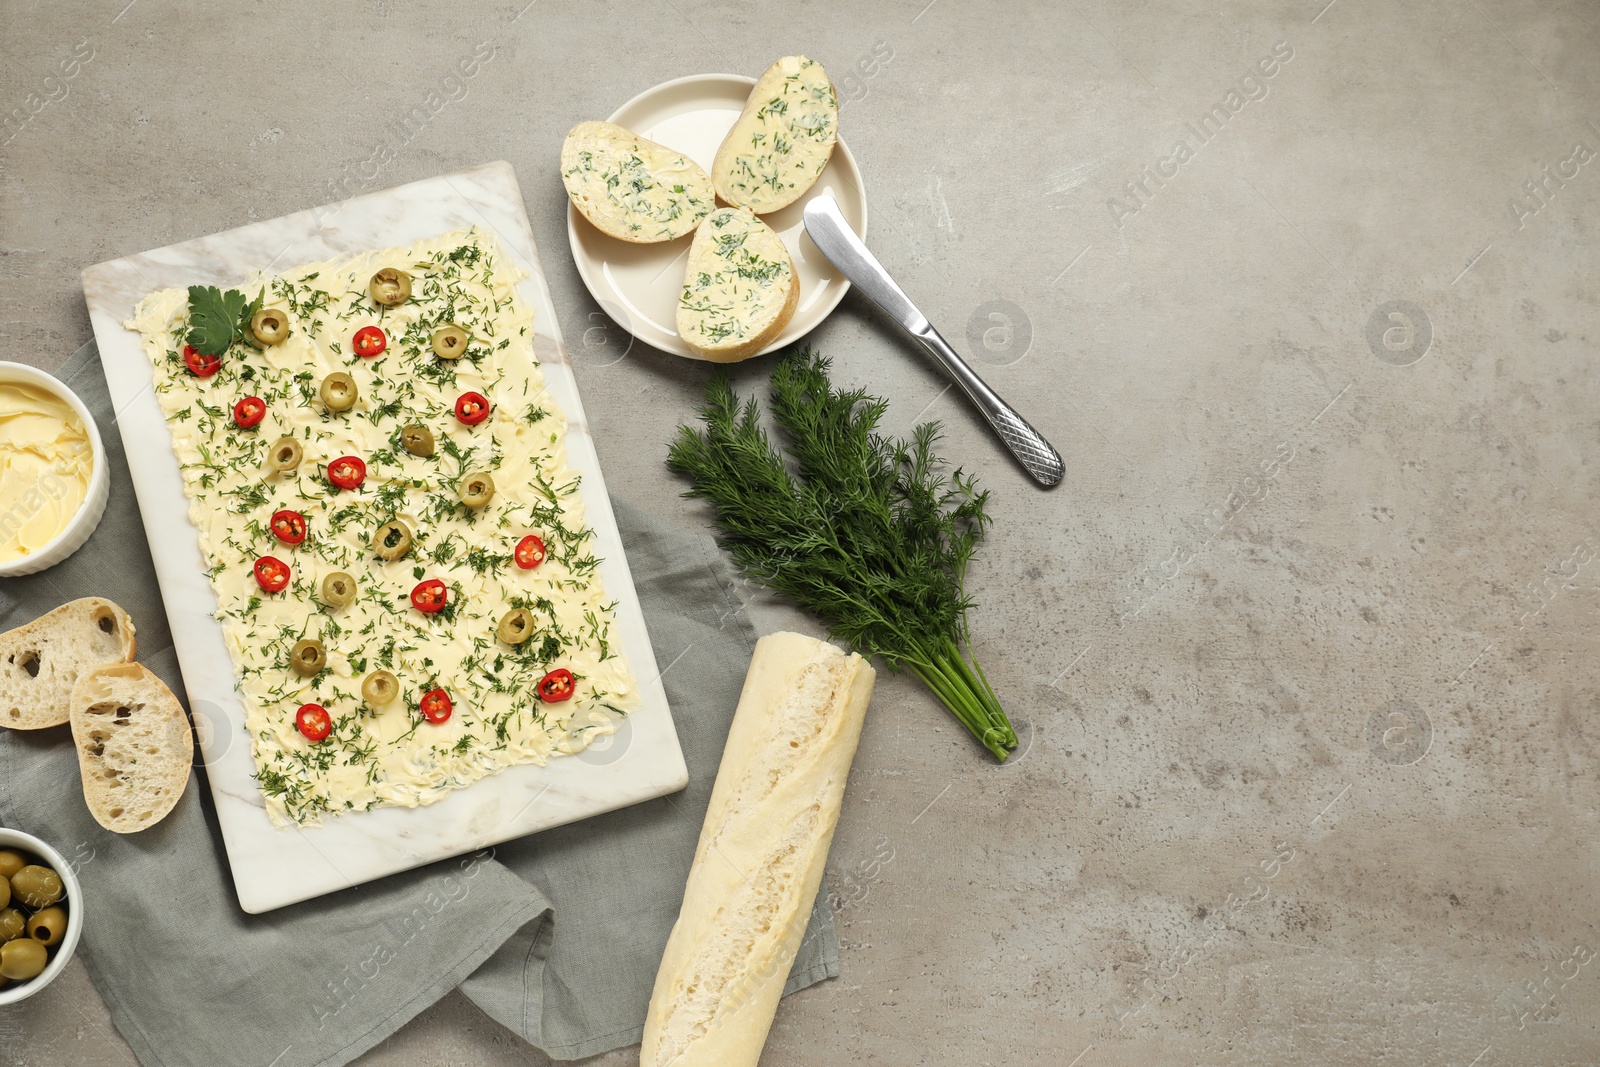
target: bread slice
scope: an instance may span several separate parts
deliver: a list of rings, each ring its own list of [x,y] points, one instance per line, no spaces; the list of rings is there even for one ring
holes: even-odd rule
[[[838,113],[836,92],[822,65],[803,56],[781,57],[761,75],[714,159],[712,176],[717,194],[727,203],[750,208],[758,214],[772,213],[793,203],[813,185],[826,166],[837,141]]]
[[[688,257],[684,288],[676,314],[677,331],[687,346],[703,359],[731,363],[755,355],[772,342],[792,318],[799,300],[799,280],[786,247],[776,233],[746,208],[720,208],[708,215],[696,232]]]
[[[610,122],[588,121],[574,125],[563,143],[560,163],[563,182],[576,209],[605,234],[634,243],[652,243],[672,240],[690,233],[715,206],[715,195],[710,178],[700,166],[683,155]]]
[[[69,721],[69,703],[78,675],[101,665],[131,661],[136,651],[135,628],[129,616],[113,601],[90,597],[74,600],[22,626],[0,635],[0,726],[27,731],[61,725]]]
[[[193,739],[189,721],[176,697],[160,679],[138,663],[107,665],[81,675],[73,692],[70,722],[79,760],[83,790],[89,810],[103,827],[117,833],[133,833],[156,824],[170,812],[184,791],[193,761]]]

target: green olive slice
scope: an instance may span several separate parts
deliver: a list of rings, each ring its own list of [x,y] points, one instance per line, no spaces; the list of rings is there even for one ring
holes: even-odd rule
[[[27,934],[42,945],[49,946],[56,944],[64,935],[67,924],[67,915],[64,909],[58,906],[51,906],[37,912],[30,917],[27,923]]]
[[[450,323],[437,328],[432,335],[432,349],[442,359],[455,360],[465,353],[470,340],[470,334],[460,326]]]
[[[413,533],[403,521],[394,520],[380,526],[374,534],[372,541],[373,552],[381,559],[391,561],[404,557],[410,550],[413,540]]]
[[[525,608],[517,608],[506,612],[498,623],[497,634],[500,640],[510,645],[518,645],[528,640],[534,633],[536,626],[532,612]]]
[[[283,472],[294,470],[300,463],[303,455],[300,443],[294,437],[284,437],[274,442],[268,453],[268,466],[276,471]]]
[[[458,495],[461,502],[470,508],[476,509],[485,506],[494,495],[495,489],[492,477],[486,472],[477,472],[463,476],[458,486]]]
[[[378,670],[367,675],[362,684],[361,690],[363,699],[370,705],[376,706],[385,705],[393,701],[399,694],[399,684],[395,675],[385,670]]]
[[[289,320],[286,312],[280,309],[263,307],[257,310],[251,318],[249,334],[260,347],[280,345],[287,339],[290,333]]]
[[[341,412],[348,410],[355,405],[358,395],[358,388],[352,376],[344,372],[335,372],[328,375],[323,379],[319,391],[322,401],[330,411]]]
[[[327,662],[327,653],[321,641],[314,639],[302,639],[293,646],[290,655],[290,666],[295,673],[303,677],[312,677],[323,669]]]
[[[402,305],[410,298],[412,289],[411,278],[408,273],[394,268],[382,268],[374,274],[369,283],[369,293],[375,302],[386,307],[392,307]]]
[[[402,427],[401,432],[402,444],[406,451],[412,455],[422,457],[431,457],[435,451],[435,442],[433,433],[428,427],[418,424],[409,424]]]
[[[355,579],[348,573],[335,571],[325,576],[321,584],[321,593],[323,601],[333,607],[343,607],[352,602],[356,595],[357,587]]]

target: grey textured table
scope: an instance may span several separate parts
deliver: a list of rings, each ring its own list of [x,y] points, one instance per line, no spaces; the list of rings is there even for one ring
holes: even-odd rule
[[[1600,1062],[1597,814],[1600,726],[1596,197],[1600,189],[1600,12],[1591,4],[1492,0],[1003,5],[917,0],[888,5],[570,4],[250,3],[233,15],[165,0],[3,4],[0,26],[0,335],[4,356],[53,368],[90,335],[77,277],[83,265],[492,159],[517,166],[613,491],[693,524],[704,520],[660,463],[669,437],[695,404],[708,369],[629,344],[588,299],[567,253],[556,155],[563,131],[661,80],[705,70],[756,74],[775,56],[801,50],[829,66],[844,102],[842,127],[867,176],[875,252],[938,324],[1062,451],[1070,474],[1060,490],[1037,492],[913,350],[853,297],[813,336],[844,377],[890,397],[892,429],[939,417],[956,455],[994,491],[995,529],[972,574],[978,651],[1021,727],[1023,750],[997,769],[916,685],[882,679],[828,868],[843,940],[843,977],[784,1002],[765,1063],[1018,1064],[1272,1063],[1573,1064]],[[23,1013],[0,1011],[0,1064],[131,1064],[79,965]],[[365,1059],[368,1064],[539,1062],[458,996],[450,996]],[[474,49],[489,57],[467,81],[445,78]],[[768,603],[759,622],[803,625]]]

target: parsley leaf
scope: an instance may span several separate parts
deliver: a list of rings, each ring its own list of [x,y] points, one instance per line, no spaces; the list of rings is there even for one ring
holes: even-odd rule
[[[231,289],[223,291],[214,286],[189,286],[189,331],[186,342],[204,355],[222,356],[234,341],[242,339],[241,321],[248,308],[249,300],[243,292]]]

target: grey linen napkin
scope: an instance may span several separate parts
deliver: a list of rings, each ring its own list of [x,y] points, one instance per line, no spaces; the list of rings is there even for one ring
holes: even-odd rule
[[[615,508],[652,639],[690,774],[688,789],[674,795],[255,917],[238,908],[201,767],[173,813],[157,827],[126,837],[101,830],[84,805],[68,727],[24,733],[0,729],[0,823],[40,836],[69,858],[81,882],[86,925],[79,951],[118,1028],[145,1067],[336,1067],[361,1055],[456,985],[491,1016],[558,1060],[590,1056],[638,1041],[657,966],[677,910],[754,640],[726,562],[709,537],[670,526],[620,502]],[[0,581],[0,629],[9,629],[78,596],[112,598],[130,612],[138,629],[138,658],[184,698],[171,639],[98,356],[92,343],[76,352],[58,374],[84,400],[99,424],[111,463],[111,493],[105,516],[90,541],[68,561],[34,576]],[[831,916],[820,896],[785,993],[838,974],[838,954]]]

